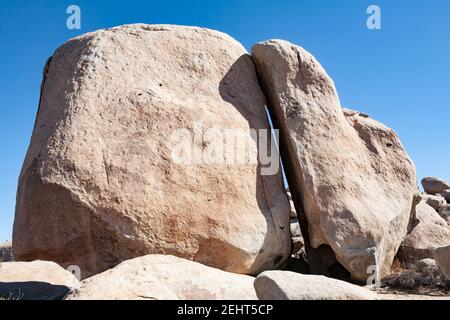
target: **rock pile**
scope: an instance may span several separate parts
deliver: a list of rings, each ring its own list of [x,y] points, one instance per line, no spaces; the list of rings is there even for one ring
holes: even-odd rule
[[[390,276],[395,255],[414,265],[414,276],[425,273],[432,283],[448,274],[449,216],[448,201],[450,186],[439,179],[425,178],[423,201],[418,202],[415,168],[395,132],[361,112],[342,108],[334,83],[316,59],[302,48],[283,40],[271,40],[255,45],[250,56],[238,42],[223,33],[202,28],[138,24],[97,31],[75,38],[58,49],[46,65],[37,120],[19,181],[13,244],[15,258],[20,261],[48,260],[58,263],[32,262],[17,264],[0,263],[0,293],[24,290],[26,299],[230,299],[378,299],[379,295],[355,284],[364,284],[372,277],[379,279]],[[286,271],[290,257],[305,257],[307,275]],[[280,130],[279,155],[274,145],[265,109],[267,104],[275,128]],[[283,162],[290,191],[286,192],[281,173],[280,156]],[[81,284],[65,268],[80,267]],[[24,286],[28,282],[48,283],[46,289]]]

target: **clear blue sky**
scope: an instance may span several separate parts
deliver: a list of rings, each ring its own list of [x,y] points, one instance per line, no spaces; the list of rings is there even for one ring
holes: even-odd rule
[[[70,38],[89,31],[129,23],[164,23],[202,26],[227,32],[250,49],[254,43],[272,38],[282,38],[300,45],[315,55],[335,81],[344,106],[364,111],[396,130],[417,167],[418,176],[435,175],[450,180],[450,0],[385,0],[326,0],[258,1],[254,0],[160,1],[42,1],[0,0],[0,36],[1,40],[0,79],[0,143],[1,148],[0,167],[0,241],[11,237],[18,176],[30,139],[38,102],[42,68],[46,60],[55,49]],[[382,30],[369,31],[366,26],[366,9],[371,4],[380,5],[382,12]],[[81,7],[82,13],[82,30],[71,30],[66,29],[66,8],[73,3]]]

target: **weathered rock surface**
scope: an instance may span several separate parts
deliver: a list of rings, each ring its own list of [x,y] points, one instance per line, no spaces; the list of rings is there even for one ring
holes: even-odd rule
[[[298,219],[291,219],[290,226],[291,233],[292,239],[292,243],[293,247],[292,251],[293,255],[296,255],[304,246],[304,240],[301,231],[300,225]]]
[[[412,231],[405,239],[402,244],[399,251],[398,256],[404,263],[413,263],[426,258],[433,258],[433,254],[435,249],[446,245],[450,245],[450,228],[446,221],[431,207],[423,201],[416,206],[416,216],[419,222]]]
[[[439,195],[433,195],[423,194],[422,197],[425,202],[435,210],[438,211],[447,204],[445,198]]]
[[[439,267],[449,281],[450,281],[450,245],[436,249],[434,253],[434,257]]]
[[[66,299],[71,300],[175,300],[179,299],[186,300],[256,300],[257,298],[253,285],[254,277],[229,273],[194,262],[170,256],[158,255],[148,255],[123,262],[114,268],[105,272],[84,280],[80,288],[70,293]]]
[[[445,198],[448,203],[450,203],[450,189],[446,190],[442,192],[442,196]]]
[[[60,300],[73,288],[77,288],[80,284],[73,274],[65,270],[55,263],[44,261],[35,261],[31,262],[12,262],[0,263],[0,297],[5,299],[18,300]]]
[[[445,191],[446,190],[450,189],[450,184],[446,181],[442,179],[435,177],[425,177],[421,182],[424,189],[426,193],[431,194],[439,194]]]
[[[7,242],[3,244],[0,244],[0,262],[9,262],[13,260],[12,247],[12,246],[11,242]]]
[[[377,295],[369,290],[346,282],[329,278],[323,276],[309,275],[304,275],[297,273],[282,271],[268,271],[259,275],[254,282],[254,286],[259,299],[262,300],[373,300],[377,299]]]
[[[450,227],[450,205],[447,205],[442,207],[441,208],[439,211],[439,215],[445,220]]]
[[[449,283],[434,259],[424,259],[419,261],[409,264],[409,268],[398,274],[394,274],[383,280],[383,286],[387,286],[394,289],[409,290],[417,290],[422,287],[433,288],[442,288],[444,289],[448,287]]]
[[[414,165],[406,153],[394,131],[358,112],[344,116],[334,84],[316,59],[302,48],[281,40],[271,40],[254,46],[252,51],[260,79],[265,91],[275,127],[280,128],[280,149],[296,209],[301,208],[299,215],[303,235],[313,248],[328,246],[332,248],[338,261],[351,273],[354,280],[365,281],[368,276],[368,266],[377,265],[379,276],[387,275],[395,254],[406,234],[414,195],[417,191]]]
[[[228,165],[213,157],[218,143],[204,132],[211,128],[220,130],[235,129],[245,138],[252,155],[257,154],[257,143],[252,138],[252,129],[268,129],[264,97],[260,89],[252,60],[241,45],[223,33],[199,28],[161,25],[130,25],[86,34],[70,41],[57,50],[49,64],[34,132],[20,178],[13,243],[16,258],[21,260],[46,259],[65,265],[80,265],[83,278],[108,269],[127,259],[152,253],[170,254],[236,273],[254,274],[281,266],[290,254],[289,205],[279,170],[276,175],[262,175],[261,170],[267,166],[257,161],[235,162]],[[176,152],[182,141],[192,149]],[[197,137],[203,133],[203,141]]]

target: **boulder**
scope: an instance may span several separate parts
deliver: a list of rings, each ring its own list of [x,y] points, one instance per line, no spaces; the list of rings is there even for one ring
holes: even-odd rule
[[[449,281],[450,281],[450,245],[449,245],[436,249],[434,253],[434,257],[439,267]]]
[[[304,246],[304,242],[300,227],[299,221],[295,218],[296,219],[291,219],[290,226],[293,247],[292,251],[293,255],[296,255]]]
[[[12,246],[11,242],[5,242],[4,244],[0,244],[0,262],[9,262],[13,260],[12,250]]]
[[[446,190],[444,190],[441,195],[446,199],[447,203],[450,203],[450,189]]]
[[[429,194],[439,194],[445,191],[446,190],[450,189],[450,184],[446,181],[442,179],[435,177],[425,177],[421,182],[425,192]]]
[[[82,281],[81,287],[73,291],[67,296],[67,300],[195,300],[257,300],[253,285],[254,277],[229,273],[194,262],[172,256],[156,255],[148,255],[123,262],[112,269]]]
[[[34,261],[32,262],[12,262],[0,263],[0,298],[11,300],[61,300],[72,288],[78,288],[80,284],[73,274],[57,265],[56,263],[44,261]]]
[[[342,281],[329,278],[323,276],[311,275],[304,275],[297,273],[285,271],[268,271],[259,275],[254,282],[254,286],[259,299],[262,300],[377,300],[377,294],[365,288],[361,287]]]
[[[431,207],[423,201],[416,206],[416,216],[419,222],[405,239],[402,243],[398,253],[398,256],[401,261],[405,263],[414,263],[420,260],[428,258],[433,258],[433,254],[436,248],[441,247],[450,243],[450,228],[446,221]]]
[[[282,40],[271,40],[255,45],[252,51],[258,74],[268,100],[268,105],[275,127],[280,129],[280,151],[290,189],[298,212],[307,251],[313,265],[320,265],[312,269],[320,270],[322,262],[314,250],[323,247],[331,248],[340,264],[348,270],[354,280],[365,282],[369,275],[368,269],[376,265],[377,275],[387,275],[395,255],[406,234],[414,195],[417,191],[415,168],[394,131],[360,113],[344,114],[333,82],[316,59],[302,48]]]
[[[446,205],[442,207],[441,207],[439,211],[439,215],[445,220],[450,227],[450,205]]]
[[[258,148],[254,132],[261,129],[270,138],[264,96],[259,86],[253,62],[242,45],[223,33],[200,28],[163,25],[129,25],[86,34],[69,41],[56,51],[49,63],[44,81],[41,102],[31,142],[20,177],[14,228],[13,247],[17,259],[26,261],[39,258],[54,261],[64,266],[79,265],[84,278],[109,269],[122,261],[148,254],[170,254],[235,273],[256,274],[264,270],[280,268],[290,255],[289,204],[279,169],[269,167],[278,165],[278,155],[273,151],[274,162],[259,161],[264,150]],[[228,138],[226,162],[220,148],[223,134],[235,134],[244,148]]]
[[[447,204],[445,198],[441,196],[437,195],[433,195],[423,194],[422,197],[425,202],[435,210],[438,211]]]

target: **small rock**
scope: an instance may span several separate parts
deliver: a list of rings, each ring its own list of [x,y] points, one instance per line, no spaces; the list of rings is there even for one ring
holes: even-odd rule
[[[253,300],[257,299],[253,285],[254,277],[230,273],[206,266],[198,263],[168,255],[148,255],[123,262],[116,267],[83,281],[80,288],[71,292],[66,300],[193,300]]]
[[[444,193],[443,191],[441,195],[445,198],[448,203],[450,203],[450,189],[445,190]]]
[[[434,257],[439,267],[449,281],[450,281],[450,244],[449,246],[443,247],[436,249],[434,253]]]
[[[292,272],[284,271],[268,271],[259,275],[254,282],[254,286],[259,299],[262,300],[374,300],[378,299],[377,294],[365,288],[361,287],[342,281],[322,276],[312,275],[304,275]]]
[[[427,177],[423,179],[422,180],[422,185],[426,193],[431,194],[438,194],[442,193],[446,190],[450,189],[450,184],[446,181],[442,179],[434,177]]]
[[[437,195],[431,195],[426,194],[422,195],[423,200],[430,206],[437,211],[441,210],[439,209],[441,208],[447,204],[447,203],[444,197]]]
[[[41,261],[36,261],[32,262],[12,262],[0,263],[0,298],[14,300],[61,300],[72,288],[78,288],[80,284],[74,275],[53,262]]]

